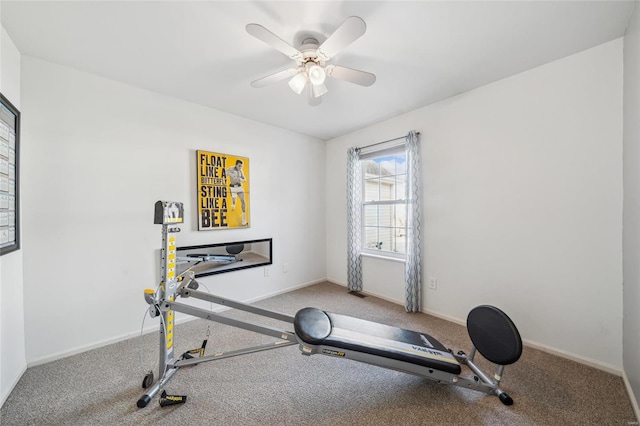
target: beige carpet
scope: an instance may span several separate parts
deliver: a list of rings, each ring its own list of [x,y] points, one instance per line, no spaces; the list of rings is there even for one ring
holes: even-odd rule
[[[145,391],[140,387],[145,372],[158,364],[158,335],[153,333],[28,369],[0,411],[0,424],[5,425],[388,425],[561,425],[630,425],[637,421],[621,378],[577,363],[526,347],[520,361],[506,369],[502,386],[515,401],[514,406],[504,406],[497,397],[465,389],[437,384],[419,377],[350,361],[319,355],[305,357],[293,346],[206,363],[178,370],[166,387],[168,394],[187,395],[187,404],[161,408],[156,397],[146,408],[138,409],[135,403]],[[349,295],[343,287],[328,283],[322,283],[262,301],[256,305],[292,315],[301,308],[309,306],[414,330],[423,330],[454,350],[469,350],[470,341],[464,327],[424,314],[407,314],[402,307],[370,296],[361,298]],[[272,338],[201,320],[196,320],[176,326],[176,353],[199,347],[210,323],[212,327],[206,354],[269,342]],[[227,312],[231,317],[257,320],[255,316],[240,312]],[[265,323],[292,328],[269,319]]]

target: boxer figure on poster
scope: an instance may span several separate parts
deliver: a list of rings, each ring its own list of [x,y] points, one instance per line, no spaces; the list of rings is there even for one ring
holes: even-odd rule
[[[246,179],[242,170],[243,164],[243,160],[237,160],[234,166],[226,170],[226,174],[229,178],[229,184],[232,200],[231,210],[234,211],[235,209],[237,198],[240,198],[242,211],[241,222],[241,226],[247,226],[246,215],[246,207],[244,191],[242,184]]]

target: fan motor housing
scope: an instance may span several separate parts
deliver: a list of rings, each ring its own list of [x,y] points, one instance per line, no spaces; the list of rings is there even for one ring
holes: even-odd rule
[[[314,62],[319,62],[315,59],[317,59],[317,50],[319,46],[319,43],[317,39],[311,37],[305,38],[302,42],[300,50],[304,57],[303,62],[307,62],[312,59]]]

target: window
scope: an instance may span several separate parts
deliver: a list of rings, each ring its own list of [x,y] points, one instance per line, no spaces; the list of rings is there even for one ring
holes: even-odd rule
[[[406,153],[403,145],[392,148],[361,155],[361,160],[363,183],[362,222],[363,237],[362,248],[363,253],[371,253],[403,258],[406,253],[406,222],[407,214],[406,193],[407,171]]]

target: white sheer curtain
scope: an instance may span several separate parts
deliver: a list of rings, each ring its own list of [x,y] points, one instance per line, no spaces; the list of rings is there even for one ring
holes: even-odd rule
[[[419,312],[421,303],[422,271],[422,247],[421,243],[422,229],[422,176],[420,162],[418,135],[416,131],[411,131],[406,137],[407,169],[407,197],[407,242],[405,268],[405,308],[407,312]]]
[[[349,291],[362,291],[363,286],[362,277],[362,270],[360,249],[362,240],[361,235],[362,187],[362,179],[359,148],[349,148],[348,153],[347,178],[347,215],[348,219],[347,223],[348,229],[347,247],[348,253],[348,278],[347,287]]]

